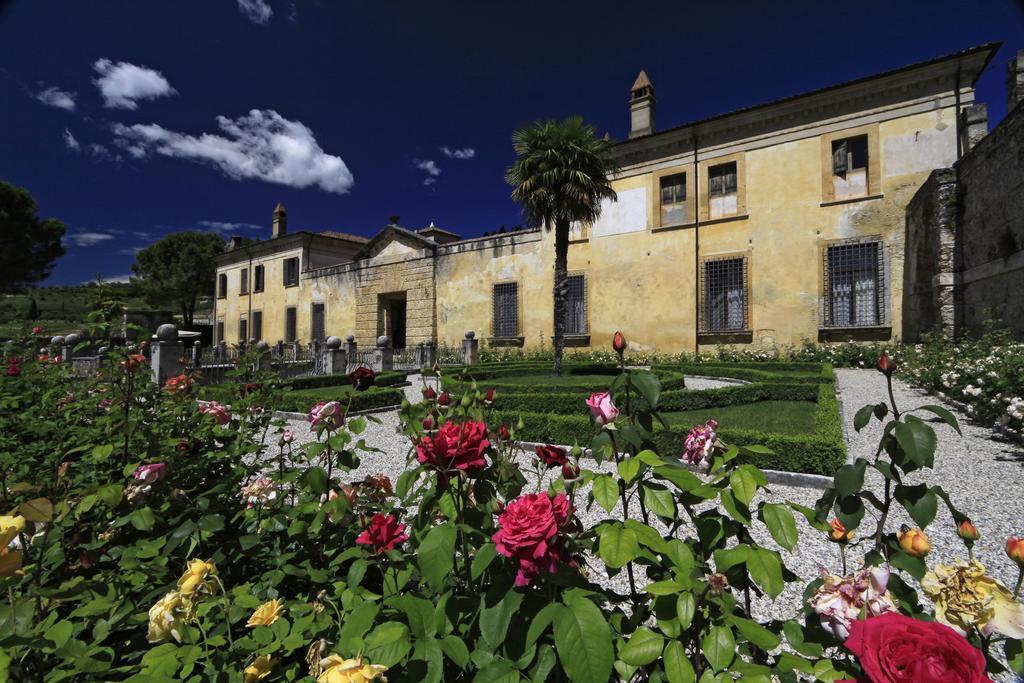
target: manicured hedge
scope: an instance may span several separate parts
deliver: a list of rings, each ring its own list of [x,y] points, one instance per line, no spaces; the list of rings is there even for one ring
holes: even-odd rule
[[[295,392],[284,392],[275,406],[266,406],[274,410],[288,412],[307,412],[311,406],[320,401],[338,400],[343,406],[348,405],[351,391],[340,387],[322,387],[323,391],[317,392],[315,396],[310,396],[307,391]],[[396,388],[375,387],[366,391],[354,393],[351,397],[350,413],[400,405],[404,396],[403,390]],[[236,387],[220,385],[215,387],[204,387],[202,391],[202,400],[215,400],[229,405],[238,396]]]
[[[284,382],[293,389],[304,389],[337,386],[351,386],[348,375],[339,374],[337,375],[325,375],[293,378]],[[374,385],[378,387],[388,387],[406,382],[407,373],[403,371],[389,371],[379,373],[375,376]]]

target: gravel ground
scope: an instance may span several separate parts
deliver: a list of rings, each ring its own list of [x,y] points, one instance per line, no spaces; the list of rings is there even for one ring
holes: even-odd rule
[[[925,481],[943,486],[959,509],[970,517],[983,535],[975,548],[976,557],[984,563],[991,574],[1012,587],[1017,569],[1001,550],[1007,535],[1024,533],[1024,488],[1020,483],[1024,474],[1024,448],[989,429],[970,423],[966,417],[947,404],[961,422],[963,437],[938,420],[933,425],[939,437],[934,470],[908,476],[912,482]],[[854,413],[864,404],[878,402],[885,397],[885,379],[875,370],[837,369],[837,386],[848,443],[849,458],[872,457],[882,430],[876,420],[858,434],[852,427]],[[359,469],[351,474],[353,481],[369,474],[384,473],[394,480],[404,471],[409,449],[407,441],[398,433],[397,411],[376,413],[379,423],[371,423],[362,438],[384,452],[364,454]],[[802,540],[793,552],[781,551],[787,567],[808,581],[817,576],[820,565],[838,574],[841,567],[837,545],[828,542],[821,533],[812,531],[802,516],[796,515]],[[938,516],[928,532],[934,549],[928,559],[929,565],[967,556],[949,513],[941,502]],[[794,584],[774,601],[758,600],[753,608],[759,617],[792,618],[798,612],[802,589]],[[791,501],[812,507],[822,491],[818,489],[773,485],[759,496],[770,501]],[[896,381],[894,391],[900,410],[941,401]],[[586,510],[586,491],[577,493],[578,514],[586,527],[607,517],[622,517],[618,507],[608,516],[597,504]],[[628,585],[624,570],[615,576],[604,576],[599,562],[592,564],[592,578],[626,594]],[[751,532],[757,542],[775,548],[766,528],[758,521]],[[419,401],[423,381],[418,375],[410,377],[412,384],[404,390],[410,400]],[[689,388],[724,386],[729,383],[708,378],[688,378]],[[894,508],[887,525],[892,529],[910,521],[901,508]],[[305,422],[293,421],[297,443],[313,438]],[[864,485],[881,494],[884,480],[870,469]],[[522,468],[530,478],[532,453],[522,453]],[[851,572],[856,565],[857,549],[848,551]],[[874,528],[870,507],[862,528]],[[679,534],[692,535],[695,531],[685,524]],[[591,469],[613,471],[612,462]],[[642,567],[638,570],[637,583],[643,584]],[[631,506],[630,515],[636,517],[640,513]]]

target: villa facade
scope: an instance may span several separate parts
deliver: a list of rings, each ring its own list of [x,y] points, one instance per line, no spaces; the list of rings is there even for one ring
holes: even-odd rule
[[[863,79],[662,130],[655,128],[655,89],[642,72],[630,93],[631,134],[613,148],[620,169],[612,181],[618,200],[605,203],[595,224],[575,226],[569,250],[570,290],[565,330],[569,346],[606,348],[616,329],[624,330],[634,349],[662,352],[692,351],[721,343],[762,347],[832,340],[887,340],[901,337],[905,207],[933,170],[951,166],[988,130],[983,105],[974,105],[974,84],[999,47],[990,44]],[[487,345],[530,347],[552,344],[553,234],[539,228],[466,240],[434,226],[415,230],[389,224],[371,239],[339,233],[287,232],[287,216],[280,204],[274,213],[272,239],[232,248],[219,257],[214,317],[216,341],[306,341],[350,334],[363,346],[386,334],[397,349],[428,340],[455,346],[470,329]]]

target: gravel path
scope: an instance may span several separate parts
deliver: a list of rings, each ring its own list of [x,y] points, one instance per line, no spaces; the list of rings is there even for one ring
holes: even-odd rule
[[[995,577],[1012,587],[1017,569],[1001,550],[1007,535],[1024,533],[1024,449],[987,428],[971,424],[966,417],[947,405],[960,419],[964,437],[939,421],[933,424],[939,438],[935,470],[910,476],[911,483],[924,480],[943,486],[959,509],[973,520],[983,536],[975,548],[976,555]],[[858,434],[852,427],[854,413],[865,403],[877,403],[885,397],[885,377],[873,370],[837,369],[837,384],[850,459],[873,456],[882,427],[876,420]],[[383,473],[395,480],[404,471],[410,445],[398,431],[397,411],[376,413],[379,423],[371,423],[363,436],[367,443],[384,451],[362,455],[361,466],[350,476],[354,481],[370,474]],[[790,569],[808,581],[816,576],[820,565],[840,574],[839,550],[797,515],[801,539],[794,552],[781,551],[785,562]],[[928,564],[967,557],[950,515],[940,502],[938,517],[928,531],[933,547]],[[760,617],[791,618],[798,612],[802,589],[793,585],[773,602],[759,599],[754,608]],[[818,489],[773,485],[761,497],[771,501],[791,501],[812,507],[820,493]],[[941,401],[897,381],[894,391],[900,410]],[[597,504],[586,510],[586,491],[576,494],[582,523],[588,527],[607,517],[622,517],[618,507],[608,516]],[[592,578],[625,593],[628,589],[624,571],[613,577],[604,576],[599,562],[592,565]],[[751,533],[757,542],[775,548],[766,528],[757,521]],[[410,401],[419,401],[423,380],[416,374],[405,391]],[[911,521],[900,508],[893,508],[888,524],[891,530]],[[297,443],[313,438],[305,422],[293,421]],[[729,384],[715,379],[695,379],[687,384],[692,388],[708,388]],[[870,469],[864,485],[881,494],[883,479]],[[520,455],[523,469],[530,477],[532,452]],[[864,530],[875,527],[870,507],[863,525]],[[848,552],[851,571],[856,564],[857,548]],[[606,463],[592,468],[612,472],[614,464]],[[696,533],[686,524],[679,530],[683,536]],[[643,583],[642,569],[637,581]],[[639,515],[631,508],[631,516]]]

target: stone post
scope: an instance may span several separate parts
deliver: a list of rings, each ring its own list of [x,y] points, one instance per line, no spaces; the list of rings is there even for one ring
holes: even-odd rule
[[[336,336],[330,336],[326,339],[324,352],[325,356],[325,374],[330,375],[341,375],[347,373],[347,357],[346,350],[342,348],[342,342],[340,338]]]
[[[423,367],[424,345],[423,341],[417,343],[414,349],[414,362],[416,366],[421,368]]]
[[[354,365],[356,362],[357,343],[356,343],[354,335],[350,334],[346,336],[343,348],[344,348],[349,369],[354,369]]]
[[[81,336],[75,332],[63,339],[61,346],[61,353],[64,362],[69,362],[73,359],[75,347],[81,342]]]
[[[374,357],[374,366],[372,369],[376,372],[393,371],[393,355],[394,351],[391,347],[390,339],[386,335],[382,335],[377,339]]]
[[[479,342],[475,337],[475,331],[470,330],[465,333],[465,337],[462,343],[463,364],[467,365],[472,365],[478,363],[478,348]]]
[[[961,115],[962,119],[961,124],[962,149],[965,154],[975,147],[988,133],[988,126],[987,105],[983,103],[969,105],[963,109]]]
[[[218,347],[218,361],[222,363],[227,361],[228,356],[228,347],[226,341],[220,340]]]
[[[200,368],[202,363],[202,355],[201,342],[197,339],[193,344],[191,351],[192,363],[194,369]]]
[[[421,367],[427,368],[431,368],[436,364],[437,358],[437,351],[435,341],[429,340],[424,343],[424,355]]]
[[[269,344],[262,340],[254,343],[254,347],[256,354],[256,358],[253,364],[253,370],[260,372],[269,372],[272,368],[272,359]]]
[[[159,326],[156,332],[157,342],[152,346],[151,355],[152,381],[159,385],[163,385],[166,379],[179,373],[181,369],[180,362],[184,352],[184,344],[179,339],[178,332],[175,326],[168,323]]]

